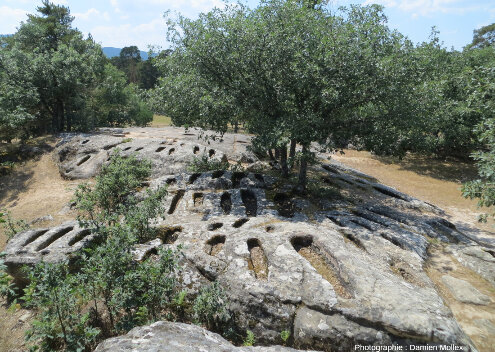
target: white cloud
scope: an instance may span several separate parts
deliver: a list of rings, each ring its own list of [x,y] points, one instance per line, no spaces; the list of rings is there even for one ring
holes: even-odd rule
[[[478,5],[471,5],[469,1],[461,0],[367,0],[363,2],[366,5],[377,3],[385,6],[386,7],[395,7],[405,12],[410,13],[413,18],[420,16],[429,16],[436,13],[451,14],[462,14],[473,11],[480,10],[482,6]]]
[[[7,6],[0,6],[0,34],[11,34],[15,32],[21,21],[25,21],[27,18],[27,11],[20,9],[11,8]]]
[[[164,45],[166,41],[166,27],[165,22],[161,17],[152,20],[151,22],[135,25],[128,24],[101,26],[103,25],[96,26],[91,29],[90,32],[94,39],[104,46],[123,47],[133,45],[139,46],[141,50],[146,50],[146,45]]]
[[[73,13],[72,15],[75,17],[76,21],[93,21],[97,18],[99,19],[103,19],[107,21],[110,21],[110,17],[109,13],[105,11],[105,12],[102,13],[98,10],[94,8],[90,8],[90,9],[83,13]]]
[[[100,15],[100,11],[94,8],[90,8],[90,9],[83,13],[74,13],[72,14],[76,19],[81,20],[86,20],[94,18],[96,16]]]
[[[110,0],[111,5],[116,13],[120,13],[121,11],[119,7],[119,5],[118,0]]]

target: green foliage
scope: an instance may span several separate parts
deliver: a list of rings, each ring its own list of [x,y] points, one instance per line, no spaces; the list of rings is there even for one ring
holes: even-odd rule
[[[31,227],[22,219],[17,219],[13,218],[10,212],[6,210],[1,210],[0,214],[0,225],[1,223],[5,234],[9,240],[17,234],[17,233],[28,230]]]
[[[287,343],[289,339],[291,334],[289,330],[283,330],[280,334],[280,336],[284,344],[286,344]]]
[[[28,306],[36,310],[36,318],[27,334],[27,340],[33,343],[34,350],[47,351],[59,350],[74,351],[83,351],[89,347],[95,347],[95,341],[100,332],[98,328],[91,326],[89,312],[83,312],[82,295],[83,289],[76,277],[70,274],[67,264],[49,264],[41,262],[29,273],[30,284],[25,290],[26,294],[23,298]]]
[[[150,175],[151,167],[150,162],[136,159],[135,155],[125,158],[117,151],[111,156],[110,163],[103,167],[93,186],[84,184],[76,192],[76,206],[80,212],[79,219],[82,225],[89,228],[100,239],[78,256],[71,259],[71,268],[67,263],[59,264],[42,263],[32,268],[29,275],[30,283],[25,292],[25,302],[36,311],[36,317],[28,336],[33,348],[48,351],[58,350],[73,351],[93,350],[98,341],[106,337],[124,333],[136,326],[164,319],[184,317],[186,293],[177,291],[178,252],[162,249],[156,254],[139,263],[133,258],[133,249],[137,243],[152,238],[155,233],[149,222],[163,212],[161,202],[165,192],[164,187],[153,191],[140,192],[141,185]]]
[[[254,333],[250,330],[246,330],[246,336],[243,342],[243,346],[252,346],[254,345],[256,340],[255,337]]]
[[[386,19],[380,6],[351,7],[336,13],[319,3],[310,5],[300,1],[266,0],[253,10],[237,4],[203,14],[196,21],[180,17],[175,21],[169,19],[169,37],[174,45],[173,53],[165,59],[157,60],[165,75],[154,95],[154,104],[177,125],[197,126],[223,132],[231,125],[242,122],[247,130],[255,135],[253,143],[265,150],[276,148],[283,150],[292,139],[303,147],[300,168],[300,183],[305,186],[308,159],[312,156],[309,146],[314,141],[328,148],[335,148],[355,137],[362,137],[365,133],[379,137],[381,130],[363,128],[365,122],[360,111],[382,97],[394,76],[387,74],[387,62],[392,62],[406,44],[403,38],[385,26]],[[286,153],[280,153],[282,169],[287,162]]]
[[[87,125],[86,128],[93,128],[99,126],[118,126],[131,125],[144,126],[152,121],[153,115],[141,99],[139,91],[135,85],[127,85],[124,73],[110,64],[106,64],[104,70],[104,78],[99,85],[95,87],[87,104],[87,108],[85,112],[88,117],[86,121]]]
[[[79,212],[78,219],[83,226],[99,229],[117,224],[122,217],[124,217],[131,233],[141,242],[148,240],[155,234],[155,229],[150,226],[150,220],[163,212],[162,200],[166,193],[166,188],[162,187],[152,191],[148,189],[144,193],[138,194],[143,184],[151,174],[151,162],[137,159],[136,154],[128,157],[123,157],[118,149],[111,156],[109,164],[103,166],[101,172],[96,178],[94,186],[86,183],[79,186],[75,193],[76,208]]]
[[[471,73],[477,78],[472,79],[469,87],[470,93],[468,101],[470,108],[483,115],[483,121],[477,126],[476,131],[479,141],[484,148],[472,154],[472,156],[476,161],[478,168],[479,179],[467,183],[463,185],[462,192],[464,197],[472,199],[478,199],[478,205],[481,207],[492,207],[495,203],[495,98],[495,65],[488,67],[480,67]],[[486,221],[489,214],[485,214],[480,217],[480,221]],[[495,215],[493,212],[492,217]]]
[[[227,298],[221,286],[216,281],[208,286],[202,288],[199,294],[196,298],[193,305],[193,309],[195,322],[203,325],[207,328],[212,330],[221,331],[232,318],[227,306]]]
[[[8,302],[14,301],[15,305],[15,298],[17,294],[17,289],[15,285],[11,276],[7,274],[6,269],[7,269],[3,259],[6,255],[3,251],[0,255],[0,296],[5,297]],[[1,221],[1,216],[0,219]]]
[[[228,161],[219,160],[210,158],[205,153],[200,157],[194,157],[190,164],[188,166],[188,170],[191,172],[204,172],[220,170],[227,170],[231,167]]]
[[[495,23],[487,25],[473,31],[473,40],[471,44],[470,43],[470,48],[483,48],[489,46],[495,46]]]
[[[127,85],[125,78],[105,66],[107,61],[100,46],[89,36],[85,39],[81,32],[71,26],[73,19],[67,7],[56,5],[44,0],[36,15],[28,15],[28,20],[21,23],[17,32],[0,44],[0,139],[9,141],[14,138],[26,139],[33,135],[51,132],[91,129],[95,127],[134,124],[143,125],[151,121],[152,115],[145,104],[138,89]]]

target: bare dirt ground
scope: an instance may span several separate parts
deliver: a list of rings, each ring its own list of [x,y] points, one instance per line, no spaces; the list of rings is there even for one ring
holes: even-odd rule
[[[15,167],[12,173],[0,177],[0,209],[4,208],[11,212],[14,219],[23,219],[27,222],[49,214],[53,217],[53,221],[36,223],[33,227],[54,226],[74,217],[73,213],[61,211],[64,206],[69,203],[79,182],[62,179],[52,158],[52,152],[41,155],[38,159],[28,161],[20,164]],[[6,302],[1,298],[0,303],[0,351],[13,352],[26,350],[24,343],[24,335],[32,319],[29,311],[22,309],[9,311]],[[0,252],[5,246],[7,237],[2,229],[0,233]],[[50,145],[54,146],[55,140]]]

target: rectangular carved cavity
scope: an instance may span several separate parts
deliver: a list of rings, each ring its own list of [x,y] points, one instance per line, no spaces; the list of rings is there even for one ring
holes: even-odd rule
[[[169,185],[176,184],[177,180],[176,182],[176,178],[170,178],[166,180],[167,185]]]
[[[80,159],[77,163],[77,166],[79,166],[86,162],[87,161],[91,158],[91,155],[86,155]]]
[[[323,164],[325,165],[322,165],[323,168],[329,172],[335,174],[340,174],[340,172],[335,168],[329,165]]]
[[[131,149],[130,145],[129,147],[124,148],[123,151],[127,151]]]
[[[222,227],[223,225],[223,223],[211,223],[213,224],[209,224],[207,228],[209,231],[213,231],[218,229]]]
[[[165,149],[167,148],[165,147],[160,147],[156,149],[155,152],[160,152],[164,150]]]
[[[437,219],[427,222],[435,231],[448,238],[450,242],[455,243],[460,243],[459,239],[456,235],[457,230],[455,230],[455,225],[451,224],[454,228],[445,225],[446,219],[444,223],[442,220],[442,222]]]
[[[232,209],[232,203],[231,196],[229,192],[225,192],[221,195],[220,204],[220,205],[225,215],[231,214],[230,213]]]
[[[197,154],[200,150],[200,148],[198,146],[194,146],[193,151],[194,154]]]
[[[245,207],[247,216],[253,216],[253,217],[257,216],[257,202],[255,194],[250,190],[245,189],[241,189],[240,194],[241,192],[241,199]]]
[[[135,151],[139,151],[143,149],[143,147],[137,147],[139,148],[135,149]]]
[[[61,229],[57,232],[55,232],[51,234],[46,238],[36,247],[35,251],[40,251],[44,249],[60,238],[68,233],[73,230],[73,226],[72,226]]]
[[[343,230],[341,232],[345,240],[353,244],[357,247],[363,250],[366,250],[364,246],[358,237],[356,237],[356,235],[350,232]]]
[[[183,231],[183,227],[179,226],[168,226],[166,227],[162,227],[158,228],[157,237],[161,239],[163,243],[167,244],[171,244],[175,242],[177,239],[179,235],[179,233]]]
[[[69,246],[72,246],[77,243],[84,239],[84,238],[90,234],[90,230],[86,229],[85,230],[81,230],[77,232],[75,236],[72,237],[68,243]]]
[[[357,219],[350,219],[351,222],[357,225],[365,228],[370,231],[374,231],[374,229],[368,224],[361,220],[360,222],[359,218]]]
[[[386,233],[380,233],[380,236],[386,240],[390,242],[394,245],[402,249],[407,249],[406,246],[397,239],[393,237]]]
[[[257,238],[252,238],[247,241],[248,248],[250,255],[248,261],[248,268],[254,272],[257,279],[264,280],[268,279],[268,263],[260,242]]]
[[[212,178],[214,179],[219,178],[223,176],[225,172],[224,170],[217,170],[212,173]]]
[[[232,180],[232,185],[235,189],[235,187],[239,187],[240,183],[241,180],[246,177],[246,174],[242,172],[234,172],[232,175],[231,182]]]
[[[242,218],[237,220],[233,223],[232,227],[233,226],[235,228],[239,228],[247,222],[250,220],[247,218]]]
[[[283,193],[276,193],[274,197],[274,201],[277,205],[277,210],[279,214],[280,215],[284,217],[289,217],[290,218],[294,216],[295,211],[295,207],[293,202],[287,194]]]
[[[215,150],[214,149],[210,149],[208,153],[208,154],[210,158],[214,156],[215,154]]]
[[[193,174],[189,177],[188,184],[192,184],[202,175],[199,173],[195,173]]]
[[[388,223],[380,216],[378,216],[357,210],[352,210],[352,213],[357,216],[360,217],[361,217],[369,221],[385,227],[389,227],[389,223]]]
[[[171,203],[170,207],[168,211],[168,214],[173,214],[180,200],[181,200],[185,193],[185,190],[178,190],[176,194],[174,196]]]
[[[224,244],[225,244],[226,236],[222,235],[217,235],[208,240],[206,244],[205,251],[208,255],[214,256],[220,252]]]
[[[119,141],[118,143],[114,143],[103,147],[104,150],[109,150],[115,147],[121,143]]]
[[[198,206],[202,205],[203,203],[204,196],[203,193],[199,192],[193,194],[193,203],[195,207]]]
[[[174,153],[175,152],[175,148],[171,148],[168,153],[168,155],[170,155]]]
[[[32,233],[26,240],[22,245],[23,246],[25,246],[33,242],[48,231],[50,229],[41,229],[43,230],[38,230]]]
[[[296,236],[291,239],[291,243],[293,247],[303,258],[307,260],[314,269],[326,280],[331,284],[338,295],[344,298],[352,298],[352,297],[346,286],[344,281],[339,273],[338,267],[336,263],[336,260],[328,255],[324,255],[320,249],[313,242],[312,236],[307,235],[305,236]]]
[[[404,224],[408,224],[405,218],[401,215],[395,212],[389,208],[375,207],[374,207],[367,209],[370,211],[374,213],[391,219]]]
[[[81,145],[82,144],[83,145],[89,142],[88,138],[87,140],[82,141]]]
[[[327,215],[327,218],[340,227],[346,227],[345,223],[341,222],[339,218],[335,216]]]
[[[381,186],[373,186],[374,189],[380,193],[382,193],[382,194],[402,200],[407,201],[407,199],[402,196],[397,192],[391,189]]]

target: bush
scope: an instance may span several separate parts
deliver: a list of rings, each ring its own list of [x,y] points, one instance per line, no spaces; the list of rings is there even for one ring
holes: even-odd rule
[[[189,165],[188,170],[192,172],[204,172],[222,170],[229,170],[230,164],[226,161],[214,159],[209,158],[207,154],[203,154],[200,158],[195,157]]]
[[[68,265],[64,263],[60,264],[54,264],[40,263],[33,268],[29,276],[30,284],[26,289],[24,299],[28,307],[36,309],[36,318],[32,323],[31,329],[27,333],[27,340],[34,344],[32,350],[51,351],[55,350],[82,351],[95,346],[96,340],[101,330],[91,325],[89,312],[83,312],[84,304],[84,285],[81,285],[75,276],[69,274]]]
[[[162,203],[163,197],[167,194],[165,186],[152,191],[148,190],[143,194],[138,194],[144,184],[151,174],[151,162],[138,159],[135,154],[124,158],[118,149],[112,154],[109,164],[103,167],[100,174],[96,178],[94,187],[87,183],[80,185],[76,191],[75,196],[76,208],[79,212],[78,219],[82,226],[98,230],[106,226],[112,226],[118,223],[122,218],[139,241],[145,241],[151,238],[157,231],[150,226],[150,220],[163,213]]]
[[[0,225],[1,223],[5,234],[9,240],[17,234],[17,233],[28,230],[30,227],[25,221],[21,219],[17,219],[13,218],[10,212],[6,210],[0,210]]]
[[[28,340],[33,343],[33,348],[45,351],[61,350],[70,351],[92,350],[98,341],[104,338],[129,331],[133,327],[173,316],[180,316],[183,312],[176,314],[172,311],[184,304],[185,295],[177,294],[178,253],[170,250],[160,250],[157,255],[140,262],[133,258],[132,250],[138,242],[151,238],[155,232],[150,223],[161,211],[161,201],[166,192],[165,188],[141,192],[142,183],[150,176],[151,164],[147,161],[139,160],[134,156],[123,158],[118,151],[111,156],[110,163],[103,167],[93,186],[86,184],[80,186],[76,192],[76,204],[81,225],[90,229],[101,241],[86,249],[79,258],[73,258],[74,268],[78,268],[78,273],[70,272],[68,264],[37,264],[29,273],[30,282],[24,298],[28,306],[36,310],[36,318],[28,334]]]
[[[201,324],[212,330],[221,331],[223,326],[231,320],[231,315],[227,307],[227,298],[221,286],[216,281],[214,283],[201,289],[199,294],[196,298],[193,305],[194,318],[196,323]]]

